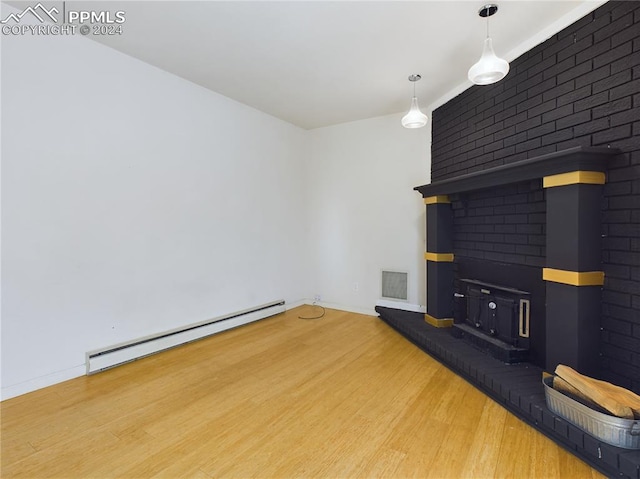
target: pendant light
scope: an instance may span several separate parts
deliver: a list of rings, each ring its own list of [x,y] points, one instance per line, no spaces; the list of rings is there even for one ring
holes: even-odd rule
[[[489,35],[489,21],[488,17],[493,15],[498,11],[498,6],[494,4],[487,4],[479,10],[479,16],[487,19],[487,34],[484,43],[482,55],[479,61],[470,68],[468,73],[468,77],[474,84],[483,85],[487,85],[495,83],[503,79],[507,74],[509,70],[509,63],[496,55],[492,46],[492,40]]]
[[[413,74],[408,77],[409,81],[413,82],[413,95],[409,112],[401,119],[402,126],[406,128],[420,128],[426,125],[428,120],[427,116],[420,111],[415,91],[415,83],[421,79],[421,75],[417,74]]]

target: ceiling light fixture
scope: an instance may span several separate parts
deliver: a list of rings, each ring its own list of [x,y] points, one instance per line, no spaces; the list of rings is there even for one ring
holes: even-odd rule
[[[469,69],[468,77],[474,84],[483,85],[487,85],[495,83],[503,79],[507,74],[509,70],[509,63],[496,55],[492,46],[492,40],[489,35],[489,17],[495,14],[498,10],[498,6],[494,4],[487,4],[478,11],[480,17],[487,18],[487,32],[482,54],[480,60]]]
[[[408,78],[413,84],[413,95],[409,112],[401,119],[402,126],[406,128],[419,128],[425,126],[428,120],[427,116],[420,111],[415,91],[415,83],[421,79],[421,75],[417,74],[412,74]]]

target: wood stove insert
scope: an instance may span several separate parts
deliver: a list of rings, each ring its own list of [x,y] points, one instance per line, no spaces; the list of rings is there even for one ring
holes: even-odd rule
[[[465,339],[497,359],[510,364],[528,360],[531,312],[531,294],[528,292],[471,279],[461,279],[459,283],[463,291],[454,293],[456,304],[454,312],[454,330],[456,335]]]

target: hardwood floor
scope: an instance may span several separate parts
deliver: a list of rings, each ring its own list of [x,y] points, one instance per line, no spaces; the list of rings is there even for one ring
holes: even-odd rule
[[[417,348],[377,318],[331,310],[320,320],[304,320],[297,317],[313,313],[312,307],[306,306],[90,377],[84,377],[2,402],[1,474],[3,478],[125,478],[178,477],[201,478],[377,477],[462,478],[599,478],[604,477],[524,423]]]

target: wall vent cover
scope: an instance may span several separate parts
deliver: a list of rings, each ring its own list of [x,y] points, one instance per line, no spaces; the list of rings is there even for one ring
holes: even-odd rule
[[[382,270],[382,281],[381,294],[382,298],[408,301],[408,272],[388,271]]]

